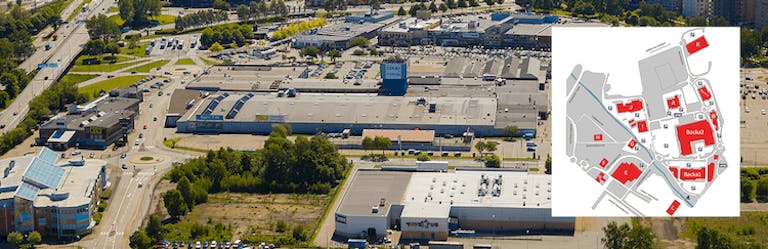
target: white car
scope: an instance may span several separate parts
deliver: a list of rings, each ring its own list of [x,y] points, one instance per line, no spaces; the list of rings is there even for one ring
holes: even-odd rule
[[[140,140],[136,140],[135,143],[136,147],[137,146],[140,144]]]

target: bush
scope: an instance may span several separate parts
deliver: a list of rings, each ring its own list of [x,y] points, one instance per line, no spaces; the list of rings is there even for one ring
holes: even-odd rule
[[[357,49],[353,52],[353,55],[361,56],[366,54],[365,53],[362,49]]]
[[[500,168],[501,166],[501,161],[499,157],[494,154],[490,154],[492,155],[485,156],[484,159],[483,158],[486,167]]]
[[[327,79],[338,79],[338,78],[335,73],[329,72],[330,73],[326,74],[324,78]]]
[[[431,158],[427,155],[425,154],[421,154],[416,157],[417,161],[429,161],[430,159]]]

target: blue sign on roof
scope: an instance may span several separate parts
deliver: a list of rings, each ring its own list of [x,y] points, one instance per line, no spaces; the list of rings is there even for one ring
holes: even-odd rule
[[[199,120],[223,120],[223,116],[221,115],[196,115],[196,119]]]

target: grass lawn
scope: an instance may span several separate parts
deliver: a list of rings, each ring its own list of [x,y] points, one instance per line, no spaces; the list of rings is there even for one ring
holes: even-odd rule
[[[115,64],[88,65],[76,65],[72,67],[71,71],[74,72],[111,72],[128,67],[135,65],[144,61],[145,60],[138,60],[140,61],[135,61],[123,63]]]
[[[109,79],[86,86],[78,89],[78,92],[84,94],[88,97],[91,98],[98,95],[99,92],[103,91],[107,92],[120,87],[126,87],[146,77],[145,75],[132,75],[130,76],[126,76]]]
[[[162,25],[175,23],[176,16],[168,15],[161,15],[157,16],[153,16],[148,19],[151,20],[155,20],[157,21]]]
[[[196,63],[190,58],[181,58],[174,64],[177,65],[195,65]]]
[[[60,82],[65,83],[80,83],[97,77],[100,75],[92,74],[66,74],[60,81]]]
[[[85,60],[96,58],[100,61],[101,61],[101,64],[111,64],[125,62],[133,59],[131,58],[126,56],[116,55],[115,57],[115,61],[109,60],[110,54],[105,54],[101,55],[95,56],[86,55],[82,55],[77,58],[75,65],[84,65],[83,62]]]
[[[119,12],[119,8],[117,7],[110,7],[108,11],[108,13]]]
[[[199,58],[205,63],[209,65],[217,65],[221,64],[221,63],[214,60],[209,59],[202,57]]]
[[[157,67],[161,67],[167,64],[170,60],[159,60],[161,61],[157,61],[143,65],[135,67],[130,69],[130,71],[143,72],[149,72],[153,69]]]
[[[149,47],[149,43],[139,43],[137,47],[132,49],[127,46],[119,48],[119,54],[128,55],[139,57],[146,57],[145,50],[148,45]]]
[[[109,16],[108,19],[109,20],[115,23],[119,26],[120,26],[121,28],[125,21],[121,18],[119,14],[114,14],[116,15]]]

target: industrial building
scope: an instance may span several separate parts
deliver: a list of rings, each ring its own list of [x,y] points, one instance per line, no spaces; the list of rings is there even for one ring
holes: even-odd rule
[[[54,150],[65,150],[71,147],[99,149],[103,149],[124,137],[134,129],[134,118],[139,112],[139,105],[144,95],[136,88],[123,88],[114,90],[84,105],[73,105],[69,106],[68,112],[57,115],[41,125],[39,136],[36,140],[37,144],[46,146]]]
[[[419,170],[411,171],[394,171],[360,170],[353,176],[349,187],[335,213],[335,235],[347,238],[362,238],[373,240],[386,236],[388,229],[401,231],[401,240],[444,240],[460,231],[473,231],[480,234],[503,234],[507,235],[536,234],[572,234],[574,230],[575,217],[551,217],[551,176],[541,174],[530,174],[524,171],[486,170],[465,170],[447,171],[448,168],[429,172]]]
[[[345,22],[350,23],[362,23],[366,22],[373,23],[377,23],[393,17],[394,17],[394,11],[378,10],[374,10],[372,7],[368,13],[360,12],[345,16]]]
[[[292,47],[297,48],[304,48],[312,46],[325,50],[331,50],[333,49],[344,50],[350,47],[350,43],[354,38],[359,37],[372,38],[376,36],[378,30],[382,28],[385,25],[381,23],[346,23],[332,24],[318,29],[312,30],[305,34],[296,35],[294,42],[292,43]]]
[[[520,134],[535,135],[538,117],[535,112],[527,115],[499,109],[497,99],[490,97],[438,97],[422,98],[402,96],[379,97],[373,94],[342,94],[304,93],[292,98],[280,97],[276,94],[233,92],[217,92],[196,103],[175,122],[178,132],[187,133],[227,133],[268,134],[276,124],[289,124],[293,132],[301,134],[336,133],[349,129],[351,135],[361,135],[364,129],[412,129],[433,130],[438,135],[449,135],[459,136],[465,132],[469,131],[480,137],[493,136],[505,136],[504,126],[517,125]]]
[[[58,238],[79,236],[89,233],[95,224],[93,217],[93,213],[98,205],[99,195],[108,185],[106,170],[106,162],[99,160],[86,160],[79,158],[63,163],[57,163],[60,155],[44,147],[38,155],[33,154],[19,157],[0,160],[0,166],[3,170],[3,177],[0,181],[0,203],[3,220],[0,230],[4,236],[11,231],[26,233],[35,230],[39,232],[44,236],[50,236]]]

